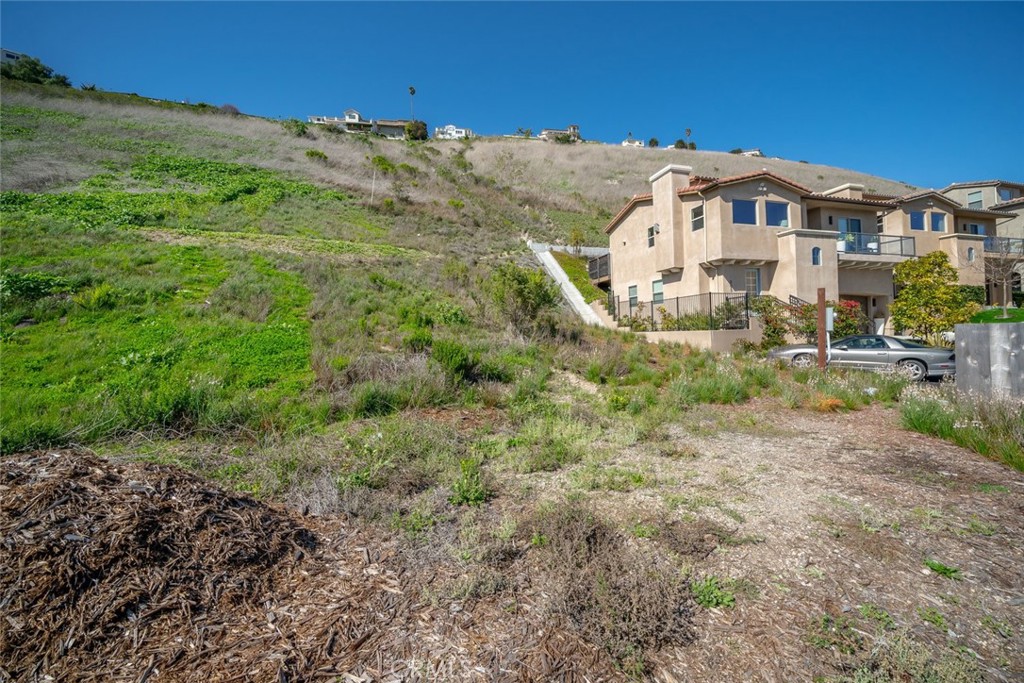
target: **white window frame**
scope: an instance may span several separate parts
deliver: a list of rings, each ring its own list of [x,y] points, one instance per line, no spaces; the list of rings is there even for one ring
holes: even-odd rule
[[[663,280],[659,278],[659,279],[652,281],[652,304],[659,304],[664,302],[664,285]]]
[[[930,214],[930,218],[928,223],[929,231],[932,232],[947,232],[947,223],[946,218],[947,214],[941,212],[933,211]],[[936,229],[935,222],[937,217],[941,217],[942,224],[940,229]]]
[[[790,202],[766,200],[765,203],[765,211],[766,225],[769,227],[777,227],[788,228],[790,221]],[[768,206],[771,204],[785,206],[786,216],[779,225],[772,225],[768,216]]]
[[[744,272],[744,291],[753,296],[759,296],[762,290],[761,268],[746,268]],[[755,281],[756,291],[751,291],[750,284],[750,275],[755,274]]]
[[[732,222],[735,225],[758,225],[758,203],[756,199],[751,200],[749,199],[734,199],[729,203],[731,204]],[[753,204],[754,212],[754,223],[741,223],[736,220],[736,202],[741,202]]]
[[[926,231],[928,226],[927,227],[926,215],[924,211],[909,211],[909,225],[911,230],[916,231]],[[914,226],[914,215],[921,215],[921,228],[915,228]]]
[[[636,307],[638,303],[638,285],[630,285],[627,290],[628,294],[628,299],[630,310]]]
[[[690,209],[691,231],[696,231],[704,228],[705,221],[704,210],[704,204],[702,203],[697,206]]]
[[[967,207],[973,209],[984,208],[983,190],[977,190],[975,191],[971,191],[967,193]]]

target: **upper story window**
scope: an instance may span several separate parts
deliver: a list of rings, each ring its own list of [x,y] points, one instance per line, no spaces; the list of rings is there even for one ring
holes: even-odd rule
[[[931,230],[937,232],[945,232],[945,221],[946,215],[942,213],[934,212],[931,215]]]
[[[964,232],[974,235],[985,235],[985,230],[984,225],[979,224],[975,223],[964,224]]]
[[[766,201],[766,218],[768,226],[779,227],[788,227],[789,223],[788,218],[789,204],[785,202]]]
[[[704,226],[704,204],[699,205],[699,206],[692,208],[690,213],[691,221],[691,227],[694,231],[702,229]]]
[[[861,233],[861,219],[847,218],[839,218],[839,231],[842,233]]]
[[[744,224],[757,225],[756,214],[756,201],[752,200],[732,199],[733,224]]]
[[[654,247],[655,243],[655,236],[658,232],[658,225],[656,224],[648,227],[647,235],[648,247]]]
[[[910,214],[910,224],[911,230],[924,230],[924,212],[920,211],[912,211]]]
[[[656,304],[663,303],[664,299],[663,286],[663,282],[661,279],[652,281],[652,303]]]
[[[1013,191],[1009,188],[1003,188],[1001,187],[997,189],[998,195],[1000,201],[1008,201],[1014,198]]]
[[[972,191],[967,193],[967,204],[968,208],[977,209],[983,208],[983,192],[980,190],[976,191]]]
[[[974,247],[969,247],[967,250],[967,261],[973,263],[976,257],[976,253]]]
[[[821,249],[818,247],[813,247],[811,253],[811,262],[812,266],[821,266]]]

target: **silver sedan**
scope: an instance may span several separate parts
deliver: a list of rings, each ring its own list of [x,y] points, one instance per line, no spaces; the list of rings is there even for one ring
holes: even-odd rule
[[[883,335],[853,335],[832,342],[830,366],[875,370],[898,369],[915,381],[955,374],[955,355],[952,349],[928,346],[914,341]],[[769,352],[768,359],[785,361],[796,367],[810,367],[817,364],[817,344],[799,344],[779,347]]]

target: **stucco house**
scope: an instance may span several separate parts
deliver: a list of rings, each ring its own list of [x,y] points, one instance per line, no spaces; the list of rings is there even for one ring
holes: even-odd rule
[[[458,127],[453,124],[449,124],[443,127],[439,127],[435,128],[434,139],[455,140],[470,138],[474,137],[474,133],[471,129]]]
[[[567,136],[571,142],[576,142],[580,140],[579,125],[575,124],[571,124],[565,129],[542,129],[541,133],[538,135],[538,139],[549,141],[554,141],[560,136]]]
[[[405,125],[410,122],[408,120],[366,119],[356,109],[349,109],[344,112],[344,117],[309,116],[307,120],[311,123],[321,125],[332,125],[345,132],[379,135],[389,139],[405,139]]]
[[[985,235],[994,235],[997,221],[1011,217],[1007,212],[966,208],[935,190],[901,197],[887,197],[866,194],[862,185],[847,184],[819,193],[767,170],[722,178],[696,176],[688,166],[668,165],[650,177],[651,193],[634,196],[608,224],[610,290],[616,316],[633,315],[639,308],[655,328],[665,314],[678,317],[692,297],[737,297],[771,295],[783,301],[815,301],[818,288],[824,288],[828,299],[856,300],[879,330],[888,326],[890,305],[894,296],[893,267],[898,263],[935,250],[945,250],[964,284],[985,284]]]

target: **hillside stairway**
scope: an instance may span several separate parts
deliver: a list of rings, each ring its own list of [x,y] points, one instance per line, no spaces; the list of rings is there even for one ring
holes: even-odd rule
[[[533,250],[544,269],[558,285],[565,300],[586,324],[606,327],[617,328],[613,320],[610,326],[585,300],[578,290],[572,283],[551,252],[552,248],[550,245],[528,241],[528,246]],[[610,320],[610,316],[606,317]]]

